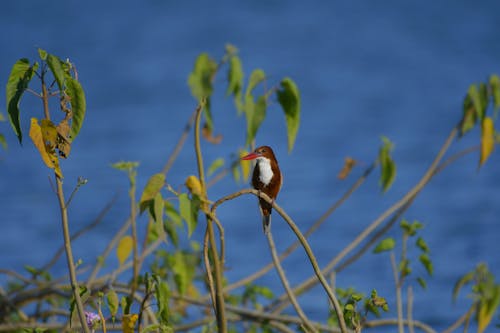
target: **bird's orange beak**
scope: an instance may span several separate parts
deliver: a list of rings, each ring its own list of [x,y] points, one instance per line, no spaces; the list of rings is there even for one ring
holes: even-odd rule
[[[258,158],[260,155],[256,153],[252,152],[253,153],[249,153],[249,154],[242,157],[241,160],[252,160]]]

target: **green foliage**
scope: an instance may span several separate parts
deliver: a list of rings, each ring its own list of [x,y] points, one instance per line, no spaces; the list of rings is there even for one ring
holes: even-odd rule
[[[153,211],[155,211],[154,206],[158,204],[157,199],[163,200],[161,197],[157,198],[157,196],[165,184],[165,175],[162,173],[158,173],[151,176],[147,182],[140,199],[140,212],[142,213],[145,209],[153,207]]]
[[[392,142],[386,137],[382,137],[383,144],[379,151],[379,155],[378,160],[381,166],[380,184],[382,188],[383,192],[386,192],[391,186],[396,176],[396,165],[391,156],[392,151],[394,146]]]
[[[295,83],[292,79],[288,78],[284,78],[281,82],[281,89],[277,93],[279,102],[284,110],[288,132],[288,149],[290,153],[294,145],[300,122],[300,96],[299,91]]]
[[[183,193],[178,196],[179,202],[179,212],[181,217],[186,223],[188,231],[188,237],[190,237],[196,228],[198,221],[198,214],[201,204],[199,196],[193,195],[191,199],[186,193]]]
[[[106,298],[108,306],[109,311],[113,322],[115,321],[115,318],[118,311],[119,304],[119,300],[118,295],[114,290],[110,290],[107,294]]]
[[[388,238],[386,238],[379,242],[375,247],[373,251],[373,253],[378,253],[392,250],[395,246],[395,242],[394,238],[390,237]]]
[[[453,289],[453,299],[456,300],[458,294],[463,287],[468,284],[472,284],[471,289],[472,293],[473,305],[476,315],[476,320],[478,327],[478,333],[484,332],[491,322],[492,319],[500,304],[500,284],[495,282],[495,277],[489,270],[486,264],[480,262],[474,270],[467,273],[457,281]]]
[[[245,77],[242,62],[238,55],[238,50],[233,45],[227,45],[224,55],[219,63],[206,53],[199,54],[195,62],[194,67],[188,78],[188,84],[191,90],[191,94],[199,101],[204,98],[208,99],[205,110],[205,115],[207,134],[213,131],[213,121],[210,109],[212,105],[210,98],[215,88],[214,79],[223,66],[228,64],[226,96],[233,96],[234,102],[238,115],[244,114],[247,127],[245,145],[251,145],[256,138],[259,129],[265,119],[271,96],[275,94],[284,112],[287,129],[288,146],[289,152],[293,149],[300,123],[300,92],[295,82],[289,77],[283,78],[278,86],[267,88],[267,77],[263,69],[257,68],[252,71],[245,87],[244,82]],[[238,171],[233,169],[234,177],[238,178]],[[257,90],[263,91],[257,94]],[[209,138],[209,134],[204,137]]]
[[[491,75],[488,81],[477,84],[472,84],[469,88],[463,103],[463,112],[462,119],[459,126],[460,134],[462,136],[474,128],[478,122],[482,123],[487,115],[489,109],[491,109],[494,114],[492,118],[496,119],[498,111],[500,108],[500,81],[498,75]],[[491,104],[493,108],[489,108]]]
[[[150,175],[138,202],[135,197],[138,162],[116,162],[111,167],[126,172],[130,186],[132,237],[127,235],[128,229],[122,229],[110,243],[109,249],[97,258],[95,272],[105,266],[111,272],[90,278],[88,285],[77,289],[86,309],[97,309],[100,317],[120,321],[124,332],[172,332],[182,325],[205,333],[219,330],[211,313],[213,307],[217,318],[217,307],[212,298],[213,280],[217,278],[214,262],[221,261],[221,293],[230,321],[228,332],[271,332],[304,329],[287,319],[281,322],[279,316],[272,320],[265,316],[270,313],[279,314],[278,308],[287,304],[268,287],[257,283],[255,279],[236,289],[226,277],[225,270],[233,268],[225,262],[224,229],[229,221],[220,221],[223,227],[215,229],[216,245],[208,241],[208,232],[199,239],[195,239],[200,208],[204,213],[215,200],[205,196],[207,184],[202,184],[200,176],[190,175],[184,180],[167,179],[164,172]],[[229,157],[213,158],[206,172],[214,184],[231,172],[236,181],[247,181],[251,171],[250,163],[241,163],[241,157],[254,145],[269,108],[278,105],[284,113],[287,131],[288,151],[293,149],[300,123],[301,99],[297,84],[288,76],[273,84],[262,68],[253,69],[247,79],[237,48],[227,44],[223,57],[218,61],[205,52],[198,57],[188,78],[188,84],[197,102],[206,99],[204,114],[206,123],[201,134],[210,142],[218,142],[219,138],[212,135],[214,120],[211,113],[214,109],[213,93],[217,87],[215,78],[225,67],[227,80],[226,97],[232,97],[237,114],[246,117],[246,135],[241,144]],[[85,95],[73,65],[39,48],[40,63],[21,58],[13,67],[7,84],[7,109],[10,122],[18,139],[22,143],[20,102],[25,91],[43,98],[58,96],[63,117],[59,123],[48,119],[49,110],[44,110],[44,117],[31,117],[30,136],[44,161],[61,180],[62,174],[58,157],[68,157],[71,143],[80,131],[85,115]],[[397,293],[413,273],[414,265],[421,265],[425,277],[432,276],[434,268],[428,244],[420,234],[424,225],[417,221],[410,222],[403,220],[400,225],[401,239],[372,232],[385,229],[379,226],[362,237],[371,246],[368,236],[380,241],[373,247],[373,253],[389,252],[394,263]],[[481,147],[480,166],[486,161],[499,137],[494,127],[500,105],[500,82],[498,76],[492,75],[488,82],[472,85],[465,96],[463,117],[459,129],[462,135],[481,123]],[[473,308],[480,333],[488,327],[500,303],[500,286],[485,265],[479,265],[475,270],[466,274],[457,283],[453,292],[454,299],[465,285],[471,284]],[[373,317],[389,311],[388,299],[373,289],[368,297],[352,288],[336,290],[344,320],[350,329],[361,331]],[[31,287],[51,291],[55,280],[47,270],[26,265],[25,269],[30,278],[10,281],[5,296],[9,302],[17,300],[9,296],[29,293]],[[391,156],[394,144],[383,136],[377,159],[381,169],[380,184],[384,193],[393,185],[396,174],[396,166]],[[62,291],[36,301],[37,310],[51,306],[59,310],[69,305],[70,317],[75,320],[76,300],[68,296],[69,286]],[[24,304],[17,303],[1,317],[0,322],[24,321],[21,315]],[[367,245],[357,253],[347,247],[343,253],[354,255],[344,261],[349,264],[370,249]],[[112,267],[105,261],[115,248],[119,267]],[[138,225],[145,240],[139,242],[136,232],[136,219],[146,219],[147,223]],[[32,87],[33,76],[41,79],[42,91],[39,95]],[[333,309],[327,323],[339,327],[339,318]],[[202,318],[199,323],[193,321],[192,313],[197,307]],[[417,283],[425,288],[428,282],[421,276],[415,276]],[[134,267],[133,278],[123,273],[132,263]],[[136,214],[137,207],[149,214]],[[147,322],[151,313],[155,323]],[[220,250],[213,253],[205,250],[210,248]],[[79,179],[77,188],[86,182]],[[129,260],[133,251],[135,260]],[[297,294],[307,291],[296,289]],[[49,320],[43,317],[42,324]]]

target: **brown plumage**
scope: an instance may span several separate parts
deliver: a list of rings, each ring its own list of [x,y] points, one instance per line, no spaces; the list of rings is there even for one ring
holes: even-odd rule
[[[268,146],[262,146],[242,158],[244,160],[256,160],[256,162],[252,177],[252,186],[257,190],[266,193],[274,202],[282,186],[282,177],[277,160],[272,149]],[[265,235],[269,232],[272,208],[272,205],[263,199],[259,197],[259,204],[263,219],[263,226]]]

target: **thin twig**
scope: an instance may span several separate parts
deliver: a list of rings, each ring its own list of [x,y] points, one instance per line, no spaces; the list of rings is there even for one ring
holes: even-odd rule
[[[64,198],[64,194],[62,185],[62,181],[56,174],[57,195],[59,203],[60,208],[63,233],[67,262],[71,285],[78,315],[80,322],[85,333],[90,333],[90,330],[86,324],[86,320],[83,303],[80,296],[80,289],[78,285],[75,268],[71,244],[67,211]]]
[[[97,217],[90,223],[77,231],[70,237],[71,241],[74,241],[82,235],[91,230],[103,221],[104,216],[105,216],[114,204],[117,198],[116,194],[106,205],[99,213]],[[40,269],[40,271],[45,271],[49,269],[56,263],[60,256],[64,251],[64,246],[61,246],[56,252],[51,260]]]
[[[397,315],[398,331],[400,333],[404,333],[403,316],[403,309],[401,291],[401,284],[399,279],[397,266],[395,257],[394,252],[391,251],[390,255],[391,265],[395,282],[396,292]]]
[[[413,289],[411,285],[409,285],[407,291],[407,311],[408,327],[409,333],[414,333],[413,314]]]
[[[166,175],[171,168],[176,159],[183,147],[185,142],[187,139],[192,126],[196,116],[196,109],[190,117],[187,123],[181,136],[168,160],[163,168],[161,172],[165,175]]]
[[[273,238],[271,232],[267,232],[267,237],[272,257],[273,262],[284,287],[289,298],[289,299],[298,315],[303,321],[303,323],[307,331],[312,332],[318,332],[312,325],[300,306],[289,284],[288,280],[284,271],[280,263]]]
[[[372,328],[384,326],[393,326],[398,324],[398,319],[376,319],[378,320],[373,320],[365,322],[363,326],[366,328]],[[412,323],[411,324],[427,333],[436,333],[436,332],[433,328],[426,324],[422,322],[418,321],[412,321]],[[407,326],[410,324],[408,320],[403,320],[403,324]]]
[[[318,266],[317,261],[307,241],[296,225],[293,221],[280,206],[278,206],[275,200],[271,200],[264,192],[253,189],[245,189],[226,196],[216,201],[213,205],[212,210],[213,210],[224,202],[235,198],[245,194],[251,193],[258,197],[262,198],[272,205],[275,210],[287,223],[298,238],[306,253],[309,259],[316,276],[320,283],[323,287],[335,310],[340,327],[342,332],[347,332],[347,330],[340,305],[336,297]]]
[[[476,309],[475,305],[472,305],[466,313],[456,320],[453,324],[442,332],[443,333],[451,333],[457,330],[460,326],[464,324],[465,325],[474,313],[475,313]],[[466,331],[466,328],[464,328],[464,331]]]

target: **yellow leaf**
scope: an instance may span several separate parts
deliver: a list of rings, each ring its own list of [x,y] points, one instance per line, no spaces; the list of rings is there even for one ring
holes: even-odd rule
[[[249,178],[250,172],[251,163],[249,161],[241,160],[242,157],[247,155],[248,153],[248,152],[242,149],[240,149],[239,154],[240,161],[242,173],[243,178],[244,182],[247,182]]]
[[[482,166],[486,161],[492,152],[494,148],[494,126],[492,118],[489,117],[485,117],[482,122],[481,141],[481,146],[480,159],[479,166]]]
[[[50,120],[46,119],[42,119],[40,123],[42,133],[44,142],[46,146],[50,147],[52,149],[56,146],[57,134],[57,130],[53,123]]]
[[[493,313],[490,311],[488,311],[488,307],[486,302],[480,302],[478,306],[479,306],[478,312],[477,316],[478,326],[477,332],[480,333],[484,332],[484,331],[491,321]]]
[[[196,176],[192,175],[191,175],[187,177],[185,184],[186,186],[189,190],[191,194],[195,194],[199,196],[201,196],[202,191],[201,184],[199,180]]]
[[[122,322],[122,329],[123,333],[134,333],[134,328],[138,318],[138,315],[136,314],[125,314],[127,315],[123,315]]]
[[[119,243],[117,247],[117,257],[119,261],[120,266],[124,263],[131,253],[133,248],[133,241],[132,237],[127,235],[122,238]]]
[[[35,146],[38,150],[44,162],[49,168],[53,169],[58,177],[62,179],[62,174],[60,169],[59,162],[58,158],[54,150],[49,147],[46,143],[45,135],[47,135],[50,139],[51,135],[51,131],[50,126],[48,126],[45,120],[42,120],[43,129],[38,123],[38,120],[35,118],[31,118],[31,123],[29,133],[29,135],[33,142]]]

